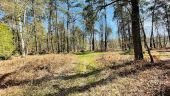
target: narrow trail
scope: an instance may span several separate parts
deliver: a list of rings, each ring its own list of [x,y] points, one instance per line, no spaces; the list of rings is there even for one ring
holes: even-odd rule
[[[114,54],[110,52],[111,53],[107,52],[103,53],[99,52],[97,53],[87,53],[79,55],[77,55],[77,61],[76,59],[77,63],[76,61],[77,67],[76,65],[76,70],[80,72],[85,72],[91,70],[96,70],[94,69],[98,68],[98,64],[96,62],[97,58],[98,58],[103,55],[108,54]]]
[[[13,90],[13,88],[17,87],[19,88],[28,84],[28,87],[30,83],[35,86],[39,86],[41,88],[45,86],[48,88],[54,88],[55,91],[60,91],[58,92],[52,92],[47,94],[46,96],[54,96],[58,95],[59,96],[63,96],[71,94],[73,94],[73,95],[78,93],[82,94],[89,91],[90,90],[95,91],[105,87],[110,88],[109,84],[113,83],[117,84],[121,83],[117,81],[124,80],[128,80],[125,82],[130,82],[136,78],[138,73],[141,73],[145,71],[152,72],[147,74],[150,76],[154,76],[150,73],[155,73],[155,68],[161,69],[160,73],[161,77],[163,77],[162,81],[164,82],[165,80],[165,83],[163,83],[163,87],[160,91],[162,92],[157,94],[166,94],[164,95],[157,95],[160,96],[170,96],[169,94],[170,90],[170,58],[167,57],[161,58],[161,61],[152,65],[152,66],[146,64],[146,66],[138,66],[131,62],[122,63],[106,68],[101,68],[100,63],[99,65],[98,59],[102,56],[108,55],[109,54],[117,56],[115,53],[111,53],[107,52],[109,53],[89,53],[77,55],[73,55],[76,57],[71,62],[69,59],[69,67],[67,64],[63,66],[57,67],[56,67],[58,71],[53,74],[49,76],[45,76],[41,78],[35,78],[33,83],[32,79],[28,78],[28,80],[24,78],[23,80],[17,80],[10,79],[10,76],[14,76],[22,71],[26,71],[26,69],[31,69],[33,70],[41,67],[40,65],[43,65],[43,70],[33,71],[36,72],[46,72],[46,63],[42,63],[41,61],[39,65],[36,66],[30,65],[30,63],[24,65],[27,66],[22,68],[21,67],[21,71],[16,71],[16,72],[8,74],[0,74],[0,93],[6,92],[6,90],[14,91]],[[118,88],[114,90],[117,90],[122,89],[117,85],[112,85],[116,87],[111,87],[114,88]],[[128,83],[124,83],[120,86],[124,86]],[[46,83],[50,85],[42,85]],[[58,73],[59,69],[62,71]],[[138,84],[138,80],[137,79],[136,84]],[[147,80],[153,80],[151,79],[153,78],[149,79]],[[158,74],[156,73],[156,75],[160,75]],[[88,94],[92,94],[94,93],[90,93]],[[67,69],[70,68],[70,70]],[[9,80],[7,81],[4,80]]]

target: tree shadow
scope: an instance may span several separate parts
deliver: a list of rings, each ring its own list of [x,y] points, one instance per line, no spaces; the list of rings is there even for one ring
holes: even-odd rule
[[[60,76],[55,77],[51,74],[55,74],[53,73],[49,73],[52,75],[47,75],[37,79],[33,79],[17,80],[10,79],[6,81],[5,80],[6,78],[16,74],[17,73],[21,72],[22,71],[28,71],[32,69],[33,71],[34,69],[36,73],[39,70],[43,70],[45,69],[45,70],[50,71],[48,70],[47,69],[49,68],[46,68],[48,66],[39,66],[33,67],[30,65],[26,65],[24,66],[23,66],[20,68],[12,72],[0,75],[0,89],[3,89],[14,86],[21,86],[26,84],[30,84],[29,83],[36,86],[37,85],[41,84],[43,82],[55,79],[61,79],[66,80],[80,78],[84,78],[89,76],[92,75],[100,73],[103,69],[96,69],[92,71],[85,73],[72,75]],[[92,67],[91,65],[90,67]]]
[[[110,69],[113,70],[118,70],[120,71],[113,71],[108,77],[100,79],[100,80],[92,82],[82,86],[75,86],[67,88],[60,88],[60,86],[58,85],[54,85],[52,86],[60,91],[56,93],[46,94],[46,96],[66,96],[73,93],[78,92],[83,92],[87,91],[92,88],[94,87],[108,84],[109,82],[113,82],[118,76],[120,77],[124,77],[137,74],[140,72],[144,71],[148,69],[157,68],[164,70],[169,70],[169,68],[167,67],[170,63],[170,60],[166,60],[168,61],[161,61],[161,63],[149,64],[151,63],[144,64],[139,66],[139,64],[134,64],[133,62],[129,62],[119,65],[115,65],[109,68]],[[51,80],[61,79],[64,80],[72,80],[80,78],[84,78],[88,77],[92,75],[99,74],[101,71],[106,70],[108,69],[108,68],[102,68],[104,69],[98,69],[91,71],[87,73],[77,74],[71,75],[59,76],[55,77],[52,75],[45,76],[37,79],[31,79],[33,80],[28,79],[24,80],[9,80],[2,84],[2,81],[9,76],[13,75],[14,74],[19,71],[16,71],[2,75],[0,78],[0,89],[3,89],[14,86],[19,86],[31,83],[31,84],[36,86],[37,85],[42,84],[44,82]],[[119,69],[123,67],[127,67],[128,66],[133,66],[133,68],[126,70],[119,70]],[[21,69],[25,67],[20,68]],[[115,74],[117,75],[112,75]]]
[[[60,76],[56,77],[56,79],[68,80],[71,79],[84,78],[85,78],[92,75],[98,74],[102,71],[109,68],[109,69],[113,69],[116,70],[122,67],[126,67],[126,66],[134,64],[133,63],[133,61],[129,61],[131,62],[128,62],[121,64],[111,66],[100,69],[95,69],[93,66],[81,64],[82,65],[87,66],[93,69],[93,71],[88,72],[84,73],[80,73],[72,75],[68,75]]]
[[[128,65],[132,65],[133,63],[133,61],[129,61],[131,62],[126,62],[121,64],[113,65],[108,68],[112,69],[117,70],[117,69],[128,66]]]
[[[20,68],[12,72],[0,75],[0,89],[4,89],[9,87],[16,86],[24,85],[30,83],[34,85],[37,85],[44,81],[51,80],[49,79],[53,78],[53,77],[50,72],[50,75],[47,75],[40,78],[32,79],[18,80],[8,79],[10,80],[4,80],[7,78],[11,76],[16,74],[17,73],[21,73],[23,71],[28,71],[29,73],[29,70],[34,70],[36,72],[39,70],[45,70],[49,71],[47,67],[50,67],[48,66],[38,66],[34,67],[31,65],[27,65],[23,66]]]
[[[154,92],[157,93],[153,96],[170,96],[170,86],[168,86],[162,85],[161,88],[161,90],[157,91]]]
[[[9,80],[4,83],[5,84],[0,84],[0,89],[3,89],[14,86],[19,86],[27,84],[31,84],[35,86],[41,84],[41,83],[52,79],[50,78],[53,78],[53,76],[47,75],[46,76],[36,79],[32,79],[18,80]]]
[[[70,75],[60,76],[56,77],[59,79],[66,80],[72,79],[83,78],[89,77],[88,76],[100,73],[103,69],[96,69],[96,70],[84,73],[79,73],[74,75]]]
[[[6,78],[11,75],[16,73],[16,71],[13,72],[0,75],[0,82],[1,82]]]
[[[164,84],[161,85],[161,89],[158,91],[154,92],[157,93],[155,96],[170,96],[170,84],[166,84],[165,82]],[[166,79],[164,80],[170,82],[170,70],[169,70],[163,74],[163,75]],[[169,61],[170,62],[170,61]],[[170,63],[169,64],[170,64]],[[170,69],[170,68],[169,68]],[[167,77],[167,78],[166,78]],[[168,80],[169,80],[169,81]]]
[[[75,55],[86,55],[94,53],[95,52],[85,51],[83,52],[75,53]]]
[[[170,50],[159,50],[156,52],[170,52]]]
[[[45,76],[38,79],[33,79],[17,80],[11,80],[11,79],[7,81],[4,82],[5,79],[10,76],[14,75],[16,73],[20,72],[22,70],[26,70],[30,69],[31,66],[27,65],[24,66],[20,68],[18,69],[20,70],[16,70],[13,72],[4,74],[1,76],[0,77],[0,89],[3,89],[14,86],[19,86],[31,83],[33,85],[37,85],[41,84],[41,82],[50,80],[55,79],[69,80],[71,79],[84,78],[88,77],[92,75],[98,74],[102,71],[106,69],[107,68],[99,69],[94,69],[93,67],[93,71],[88,72],[84,73],[80,73],[72,75],[58,76],[57,77],[51,76]],[[37,67],[40,67],[38,66],[35,68],[31,68],[37,71],[37,69],[41,69]],[[117,66],[110,67],[114,69],[114,67],[117,68],[121,66],[117,65]],[[122,67],[126,65],[126,64],[128,65],[131,63],[126,63],[122,65]],[[92,67],[91,65],[90,67]]]
[[[115,73],[117,74],[116,76],[112,74],[110,75],[106,78],[101,79],[98,81],[93,82],[91,83],[86,84],[88,85],[79,86],[75,86],[67,88],[60,88],[60,86],[58,85],[53,85],[53,87],[59,90],[59,92],[50,94],[46,94],[46,96],[66,96],[70,94],[72,94],[78,92],[83,92],[87,91],[91,88],[98,86],[101,86],[113,81],[117,79],[116,78],[117,76],[122,77],[126,77],[132,75],[134,75],[146,70],[154,68],[161,68],[162,70],[163,66],[164,66],[170,62],[170,61],[163,61],[160,63],[150,64],[150,63],[142,65],[143,66],[135,65],[133,66],[135,67],[129,70],[123,70]],[[81,77],[84,77],[84,74],[77,74],[77,75],[65,77],[65,78],[70,79],[76,79],[71,77],[75,77],[77,78]],[[125,67],[132,64],[129,63],[127,63],[120,66],[115,66],[110,68],[114,69],[114,67],[117,68]],[[86,77],[90,75],[85,75],[85,77]]]
[[[110,77],[105,78],[95,82],[87,84],[87,85],[80,86],[76,86],[68,88],[60,88],[59,85],[53,85],[54,88],[59,89],[59,92],[58,93],[54,93],[45,95],[46,96],[66,96],[73,93],[78,92],[83,92],[88,90],[93,87],[95,87],[99,85],[103,85],[107,84],[107,83],[112,81],[114,78],[115,80],[115,78],[108,76]]]

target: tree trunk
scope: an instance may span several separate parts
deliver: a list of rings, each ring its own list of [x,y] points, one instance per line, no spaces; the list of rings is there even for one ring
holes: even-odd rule
[[[131,1],[132,5],[132,18],[131,16],[132,20],[132,32],[133,40],[134,48],[135,60],[143,60],[142,46],[141,41],[140,32],[140,28],[139,17],[140,19],[139,12],[139,5],[138,7],[139,2],[138,1],[140,0],[133,0]]]
[[[33,16],[33,29],[35,42],[35,51],[37,55],[38,53],[38,39],[37,32],[35,26],[36,28],[36,21],[35,8],[35,2],[36,1],[32,0],[32,4]]]
[[[164,32],[164,39],[163,40],[164,48],[166,48],[167,44],[166,36]]]
[[[168,14],[168,10],[167,5],[165,9],[166,19],[167,19],[166,22],[167,24],[166,25],[168,33],[169,43],[170,41],[170,18]]]
[[[23,25],[21,21],[21,17],[19,17],[19,31],[20,39],[21,49],[22,57],[25,57],[26,53],[25,55],[25,44],[23,36]]]
[[[105,25],[105,51],[107,51],[107,44],[108,40],[106,39],[108,39],[107,28],[107,15],[106,8],[104,9],[104,13]],[[104,0],[104,4],[106,4],[106,1]]]
[[[52,1],[50,1],[49,4],[49,12],[48,23],[48,27],[47,40],[47,45],[48,53],[51,52],[52,47],[51,49],[52,45],[52,34],[51,30],[52,32],[51,28],[52,24],[51,25],[52,17],[52,7],[51,9],[52,5]]]
[[[150,51],[150,49],[148,45],[146,40],[146,36],[143,24],[142,25],[142,20],[140,18],[140,22],[142,29],[141,27],[144,37],[144,43],[147,49],[148,55],[149,53],[151,63],[154,63],[154,60]]]
[[[128,43],[128,49],[131,50],[132,43],[131,42],[131,35],[130,24],[128,24],[128,36],[129,34]]]
[[[59,53],[60,53],[60,40],[59,35],[58,22],[58,11],[57,2],[55,2],[55,8],[56,6],[55,10],[56,8],[55,12],[56,10],[55,16],[56,14],[56,20],[55,23],[56,21],[55,27],[56,41],[56,52]]]
[[[70,15],[69,10],[70,12],[70,7],[69,0],[67,0],[67,35],[66,39],[67,45],[67,50],[68,54],[70,50],[69,41],[70,34],[69,31],[70,31],[69,28],[70,17],[69,13]]]
[[[154,20],[155,12],[156,0],[154,1],[154,5],[152,13],[152,26],[151,30],[150,43],[150,48],[153,48],[153,45],[155,49],[156,48],[155,44],[154,35],[154,31],[153,33],[154,29]]]
[[[92,36],[92,49],[94,52],[95,48],[95,37],[94,26],[93,28],[92,31],[93,29]]]

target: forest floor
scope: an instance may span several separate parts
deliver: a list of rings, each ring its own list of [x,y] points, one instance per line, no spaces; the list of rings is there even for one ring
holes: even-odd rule
[[[148,56],[145,52],[145,60],[141,61],[133,61],[133,55],[127,52],[115,51],[117,52],[88,52],[73,54],[66,54],[68,55],[60,54],[56,55],[54,54],[35,56],[28,56],[24,58],[17,57],[13,57],[12,60],[0,61],[0,96],[170,96],[170,52],[167,50],[156,50],[152,52],[155,62],[154,64],[147,63],[149,62]]]

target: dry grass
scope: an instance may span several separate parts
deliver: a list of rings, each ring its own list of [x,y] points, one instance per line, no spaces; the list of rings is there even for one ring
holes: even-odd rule
[[[43,67],[48,67],[49,71],[55,71],[55,69],[60,67],[68,63],[72,63],[73,59],[73,56],[71,55],[59,55],[51,54],[51,55],[35,56],[28,56],[24,58],[18,58],[20,57],[15,58],[15,57],[11,60],[4,61],[0,61],[0,63],[2,67],[0,67],[0,73],[2,74],[6,73],[13,72],[13,70],[19,69],[21,71],[30,71],[28,70],[32,69],[36,70],[36,68]]]
[[[125,63],[133,60],[133,56],[131,55],[121,55],[118,53],[114,53],[112,54],[105,54],[100,56],[96,59],[97,63],[98,63],[102,66],[100,67],[105,67],[115,65],[116,64]]]
[[[147,55],[144,61],[137,61],[133,62],[133,55],[124,55],[119,52],[115,52],[113,53],[109,52],[105,53],[92,53],[77,55],[61,55],[63,54],[57,55],[53,54],[40,56],[30,56],[23,58],[15,57],[11,60],[0,62],[1,67],[0,68],[0,96],[68,96],[128,96],[152,96],[160,94],[159,92],[162,92],[164,83],[165,83],[169,80],[168,69],[164,66],[169,66],[169,63],[167,62],[158,63],[161,57],[159,57],[155,51],[154,55],[154,59],[158,62],[155,64],[149,64],[148,62],[149,60]]]
[[[51,54],[53,55],[34,56],[28,56],[24,58],[19,58],[19,57],[11,59],[13,60],[1,61],[0,64],[1,65],[0,69],[1,87],[12,86],[3,90],[8,92],[9,94],[14,92],[18,93],[18,91],[11,90],[9,89],[15,89],[15,87],[13,88],[13,86],[23,85],[31,83],[37,80],[37,82],[41,82],[41,79],[44,80],[49,77],[55,74],[63,74],[69,72],[70,72],[71,68],[73,68],[71,62],[72,64],[73,59],[74,59],[72,55],[57,55]],[[0,96],[3,93],[5,92],[0,92]],[[17,88],[18,90],[20,89],[18,88]],[[2,90],[0,90],[0,91],[4,91]],[[13,92],[10,92],[11,91]]]

